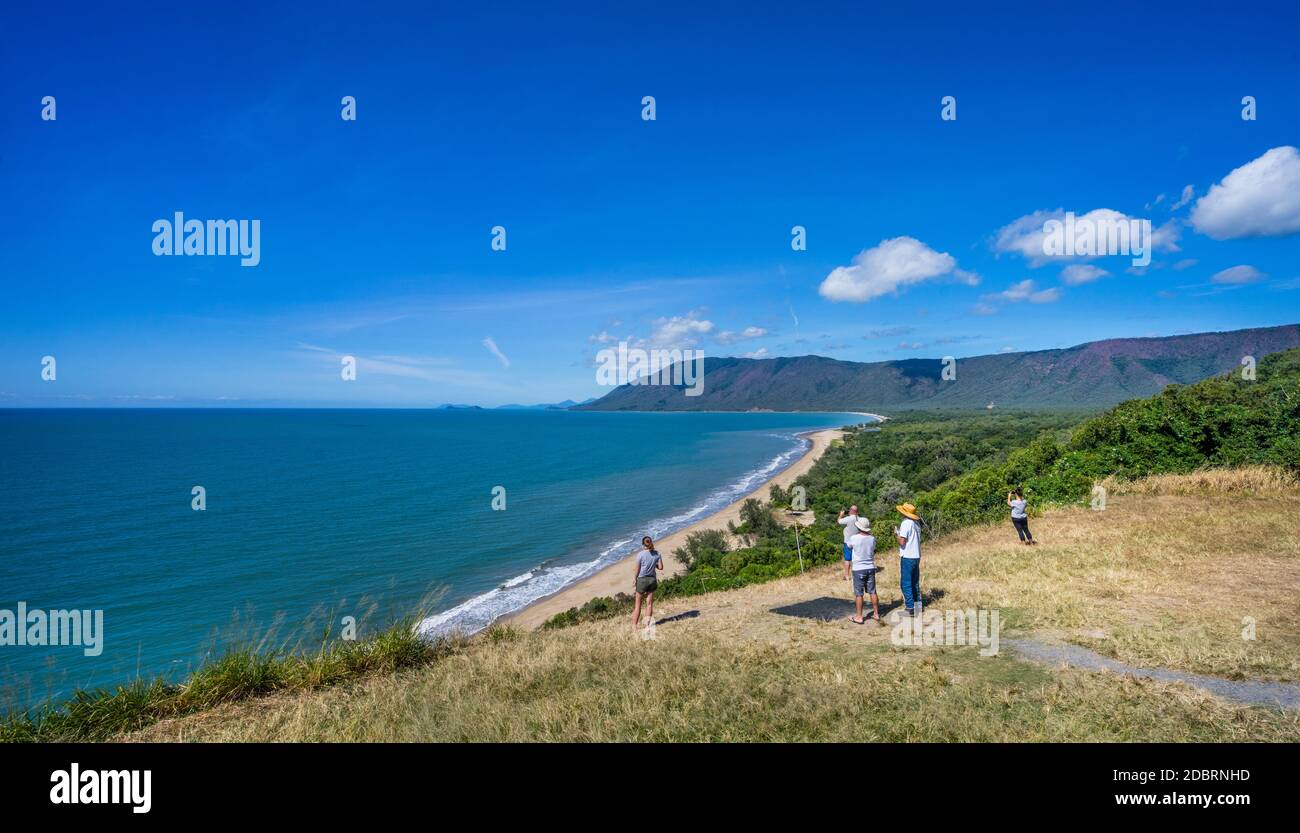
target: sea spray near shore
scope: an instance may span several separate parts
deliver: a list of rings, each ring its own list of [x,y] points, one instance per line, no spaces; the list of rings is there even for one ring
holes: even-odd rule
[[[552,567],[542,566],[504,582],[501,586],[469,599],[445,611],[426,618],[416,626],[422,636],[431,637],[457,632],[468,635],[483,629],[500,617],[518,610],[591,575],[625,558],[644,534],[656,539],[689,526],[754,491],[760,484],[778,474],[809,450],[811,443],[802,436],[779,435],[796,441],[793,447],[709,496],[701,503],[685,512],[651,521],[640,531],[635,531],[606,545],[593,560]]]

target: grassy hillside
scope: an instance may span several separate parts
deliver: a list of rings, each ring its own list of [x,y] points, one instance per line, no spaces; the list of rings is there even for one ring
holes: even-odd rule
[[[1170,383],[1191,383],[1238,367],[1244,356],[1260,357],[1300,345],[1300,324],[1277,327],[1157,338],[1116,339],[1092,342],[1065,349],[960,358],[955,379],[943,380],[941,358],[866,363],[850,362],[815,356],[764,359],[706,358],[703,395],[686,397],[680,389],[665,385],[623,385],[581,410],[794,410],[896,411],[902,408],[982,408],[991,402],[1000,407],[1098,410],[1135,397],[1151,396]]]
[[[653,741],[1169,741],[1300,741],[1300,713],[1226,703],[1190,685],[1031,663],[1005,647],[995,657],[981,657],[975,647],[895,647],[888,628],[852,625],[848,591],[835,566],[738,590],[665,602],[652,640],[642,640],[622,618],[555,631],[496,630],[428,666],[325,691],[281,696],[158,724],[131,739],[222,741]],[[1274,470],[1256,470],[1207,480],[1199,476],[1168,479],[1115,495],[1105,514],[1082,508],[1057,508],[1036,520],[1044,544],[1034,549],[1017,546],[1009,527],[978,527],[955,535],[927,550],[924,583],[935,609],[1000,606],[1014,635],[1075,642],[1122,659],[1232,677],[1300,677],[1300,619],[1295,613],[1300,567],[1300,488]],[[1241,547],[1233,534],[1239,523],[1261,526],[1265,546]],[[888,571],[881,581],[882,604],[898,605],[897,574]],[[1258,639],[1241,639],[1242,616],[1258,620]],[[804,607],[819,609],[828,619],[790,615]]]

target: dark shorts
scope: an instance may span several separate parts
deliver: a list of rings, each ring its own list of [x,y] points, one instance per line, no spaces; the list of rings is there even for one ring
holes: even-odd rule
[[[870,570],[856,571],[852,571],[854,593],[855,597],[876,594],[876,582],[875,569]]]
[[[851,561],[852,557],[852,547],[846,543],[843,547],[843,557],[844,561]]]
[[[657,577],[653,575],[648,576],[637,576],[635,585],[637,593],[652,593],[656,591],[657,587]]]

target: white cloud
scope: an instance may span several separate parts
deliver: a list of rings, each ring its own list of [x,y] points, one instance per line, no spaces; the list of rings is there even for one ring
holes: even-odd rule
[[[864,250],[855,257],[851,265],[835,268],[821,283],[819,291],[822,296],[834,302],[845,301],[861,303],[886,294],[896,293],[906,286],[946,276],[971,285],[979,282],[978,275],[958,268],[956,259],[946,253],[937,252],[918,240],[906,236],[884,240],[873,248]]]
[[[760,359],[768,357],[768,352],[766,348],[758,348],[760,349],[743,354],[743,358],[756,359]]]
[[[715,337],[718,342],[725,345],[729,345],[740,341],[754,339],[767,335],[768,331],[764,328],[754,326],[750,326],[738,332],[728,331],[721,332]]]
[[[608,344],[618,340],[617,336],[613,335],[603,330],[600,333],[589,336],[588,339],[589,343]]]
[[[1085,261],[1096,257],[1066,258],[1046,255],[1044,245],[1044,224],[1051,220],[1065,222],[1067,212],[1062,209],[1051,211],[1037,211],[1019,218],[999,230],[992,244],[993,250],[999,254],[1017,254],[1025,258],[1031,267],[1036,268],[1053,261],[1058,262],[1065,259]],[[1182,230],[1176,220],[1171,220],[1161,226],[1152,228],[1150,245],[1154,251],[1179,252],[1178,240]],[[1136,219],[1112,209],[1100,208],[1075,217],[1075,223],[1089,222],[1097,226]]]
[[[510,361],[498,347],[493,338],[489,336],[482,340],[483,345],[492,355],[496,357],[503,367],[508,369],[510,366]]]
[[[1068,285],[1080,285],[1095,281],[1111,273],[1090,264],[1072,264],[1063,268],[1061,275],[1062,281]]]
[[[983,316],[993,315],[998,311],[997,307],[991,304],[981,302],[976,304],[975,304],[972,310],[975,314]]]
[[[1300,232],[1300,153],[1294,146],[1282,146],[1270,150],[1258,158],[1232,171],[1197,202],[1191,214],[1191,222],[1196,231],[1218,240],[1247,237],[1280,236]]]
[[[1012,302],[1028,301],[1032,303],[1049,303],[1057,301],[1061,296],[1061,291],[1057,288],[1053,288],[1037,291],[1035,281],[1027,279],[1012,285],[1002,292],[990,297]]]
[[[1170,206],[1170,211],[1176,211],[1191,202],[1194,195],[1194,188],[1190,183],[1183,188],[1180,199]]]
[[[1193,267],[1199,262],[1197,259],[1189,258],[1178,261],[1172,265],[1175,271],[1181,271]]]
[[[692,311],[683,316],[674,316],[670,318],[660,318],[654,321],[654,329],[644,345],[668,349],[694,347],[701,338],[713,331],[714,327],[712,322],[698,317],[698,311]]]
[[[1245,265],[1239,265],[1220,271],[1211,277],[1211,282],[1217,284],[1239,285],[1258,282],[1266,276],[1253,266]]]

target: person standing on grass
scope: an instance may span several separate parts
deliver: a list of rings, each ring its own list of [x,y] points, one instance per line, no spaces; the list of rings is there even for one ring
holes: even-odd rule
[[[921,530],[920,517],[912,503],[904,503],[896,506],[896,510],[904,516],[904,521],[894,530],[900,549],[900,586],[906,611],[909,616],[916,616],[922,607],[920,584],[920,546]]]
[[[664,568],[661,556],[654,548],[653,540],[648,535],[642,539],[643,551],[638,555],[635,578],[635,598],[633,616],[634,629],[640,627],[642,600],[645,598],[648,622],[653,622],[653,602],[654,594],[657,589],[657,578],[656,571],[662,571]]]
[[[858,532],[854,525],[858,518],[858,509],[857,505],[851,505],[846,515],[845,509],[840,511],[837,522],[844,527],[843,538],[843,559],[844,579],[849,581],[852,558],[852,546],[849,540]]]
[[[1011,519],[1021,542],[1026,545],[1032,545],[1036,544],[1028,527],[1027,512],[1027,503],[1020,488],[1016,488],[1007,495],[1007,504],[1011,509]]]
[[[851,538],[852,558],[852,577],[856,614],[851,620],[856,624],[864,624],[863,612],[864,595],[870,597],[872,609],[872,619],[881,624],[876,586],[876,567],[874,561],[874,555],[876,540],[871,533],[870,521],[864,517],[860,517],[854,523],[855,533]]]

